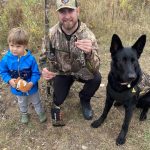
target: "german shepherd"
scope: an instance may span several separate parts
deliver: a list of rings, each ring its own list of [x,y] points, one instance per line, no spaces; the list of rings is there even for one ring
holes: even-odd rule
[[[108,113],[114,102],[114,100],[116,105],[123,105],[125,109],[125,116],[121,130],[116,140],[116,145],[121,145],[125,143],[128,130],[129,124],[131,120],[134,107],[137,105],[137,106],[142,108],[143,110],[140,117],[140,121],[146,119],[146,114],[148,110],[150,103],[150,92],[146,93],[143,97],[139,99],[140,90],[138,86],[138,85],[141,81],[142,77],[142,73],[138,60],[140,56],[143,51],[146,41],[146,35],[142,35],[135,43],[133,46],[129,47],[123,47],[122,43],[118,35],[114,34],[112,38],[110,50],[112,60],[111,63],[111,68],[108,77],[108,82],[106,90],[106,100],[104,109],[102,114],[99,118],[99,119],[95,121],[90,125],[94,128],[100,127],[106,118]]]

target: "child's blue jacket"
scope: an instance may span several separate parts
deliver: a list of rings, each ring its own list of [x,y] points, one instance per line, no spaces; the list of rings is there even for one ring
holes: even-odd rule
[[[12,87],[11,88],[12,95],[13,94],[20,96],[25,96],[34,94],[38,89],[38,81],[40,78],[40,74],[39,70],[38,65],[35,58],[31,53],[30,50],[26,50],[27,52],[28,53],[24,56],[20,56],[22,57],[14,56],[8,49],[8,51],[4,57],[2,59],[0,63],[0,74],[2,78],[2,79],[5,83],[9,83],[9,80],[13,79],[11,78],[16,78],[20,77],[28,82],[32,82],[33,84],[33,86],[29,92],[25,93],[22,92]]]

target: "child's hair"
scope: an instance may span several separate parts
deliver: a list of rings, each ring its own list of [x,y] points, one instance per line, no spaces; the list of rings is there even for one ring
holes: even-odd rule
[[[25,30],[20,27],[16,28],[12,28],[9,33],[7,40],[8,43],[18,44],[23,45],[27,45],[29,40],[28,35],[28,34]]]

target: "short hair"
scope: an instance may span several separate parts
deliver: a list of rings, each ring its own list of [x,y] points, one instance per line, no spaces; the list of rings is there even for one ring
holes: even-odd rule
[[[12,28],[9,32],[7,40],[8,43],[18,44],[23,45],[27,45],[29,40],[27,31],[26,31],[20,27],[16,28]]]

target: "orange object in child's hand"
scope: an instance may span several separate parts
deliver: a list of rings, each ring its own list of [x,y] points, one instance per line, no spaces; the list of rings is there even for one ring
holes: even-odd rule
[[[16,85],[16,89],[17,89],[23,92],[28,92],[32,87],[33,85],[30,81],[29,83],[19,77],[15,80]]]

